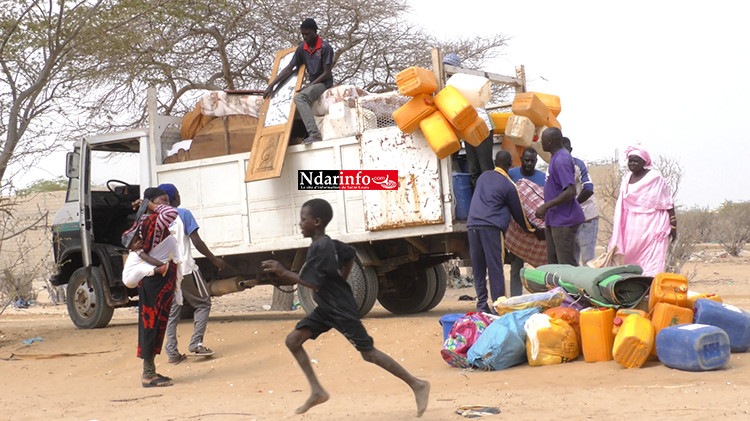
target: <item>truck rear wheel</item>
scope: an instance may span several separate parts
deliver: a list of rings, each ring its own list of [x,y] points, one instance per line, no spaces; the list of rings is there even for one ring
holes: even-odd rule
[[[446,291],[447,285],[447,273],[445,269],[441,263],[432,267],[435,272],[436,280],[436,290],[432,300],[426,307],[423,311],[428,311],[436,307],[440,303],[444,296]]]
[[[359,317],[365,317],[370,311],[374,305],[378,295],[378,281],[377,274],[374,268],[367,266],[363,266],[359,260],[356,258],[346,282],[351,286],[353,294],[359,310]],[[309,314],[318,306],[313,297],[313,291],[307,287],[299,286],[298,291],[298,296],[300,303],[307,314]]]
[[[89,286],[86,279],[86,268],[80,268],[73,272],[69,281],[67,289],[67,307],[69,315],[75,326],[81,329],[101,328],[106,326],[113,317],[114,308],[107,305],[105,297],[103,277],[98,267],[92,267],[92,278]]]
[[[435,271],[432,267],[421,267],[411,264],[386,274],[389,282],[389,289],[381,295],[378,299],[381,305],[390,312],[397,314],[409,314],[425,311],[435,298],[437,287],[437,279]]]

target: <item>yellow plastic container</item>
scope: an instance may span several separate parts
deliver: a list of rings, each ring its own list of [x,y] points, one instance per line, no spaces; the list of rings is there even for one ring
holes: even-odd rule
[[[439,91],[434,98],[434,103],[448,121],[458,130],[466,130],[471,124],[475,122],[478,115],[475,109],[463,95],[453,86],[447,86]]]
[[[651,319],[656,333],[666,327],[675,325],[693,323],[694,312],[690,308],[682,307],[668,303],[660,302],[655,305]]]
[[[532,121],[527,117],[513,114],[508,118],[506,127],[504,132],[505,138],[519,146],[528,147],[532,144],[536,129]]]
[[[458,130],[458,134],[460,138],[464,140],[468,143],[475,147],[482,143],[489,135],[489,129],[485,121],[481,117],[477,116],[477,118],[467,129],[463,130]]]
[[[580,311],[580,322],[582,349],[585,361],[590,362],[607,361],[612,360],[613,340],[613,335],[612,331],[615,312],[613,308],[593,308]]]
[[[419,126],[428,142],[439,159],[442,159],[460,150],[461,146],[457,136],[451,125],[439,110],[426,117],[419,122]]]
[[[407,102],[397,110],[393,112],[392,116],[397,125],[402,132],[410,134],[419,129],[419,122],[424,118],[437,111],[431,96],[427,94],[418,94]]]
[[[549,109],[541,100],[538,96],[530,92],[516,94],[512,106],[512,112],[517,115],[528,117],[533,122],[535,126],[542,126],[546,125]]]
[[[542,93],[536,92],[532,93],[537,96],[550,110],[556,118],[558,116],[561,110],[560,97],[556,95]]]
[[[699,293],[688,290],[687,297],[687,307],[694,310],[695,302],[698,299],[709,299],[721,303],[723,303],[722,297],[717,294],[713,293]]]
[[[687,301],[688,281],[686,277],[678,274],[668,273],[660,273],[655,276],[650,287],[649,300],[649,313],[653,310],[657,302],[664,302],[677,305],[683,307],[687,307]]]
[[[620,309],[616,312],[613,324],[614,322],[613,330],[613,334],[616,335],[620,328],[626,317],[635,314],[645,318],[649,318],[648,313],[642,310],[634,309]]]
[[[512,113],[489,113],[489,115],[492,120],[494,125],[494,129],[496,134],[501,134],[505,132],[507,124],[509,117],[513,115]]]
[[[504,136],[501,145],[501,149],[507,151],[511,154],[511,158],[512,162],[511,167],[521,166],[521,161],[523,150],[525,148],[518,146],[504,137]]]
[[[417,67],[410,67],[403,70],[396,75],[396,81],[400,95],[415,96],[419,94],[431,94],[435,92],[437,88],[437,82],[433,73],[429,70]]]
[[[548,127],[555,127],[561,130],[562,130],[562,128],[556,117],[552,111],[550,110],[547,117],[545,125]]]
[[[642,366],[651,354],[654,343],[655,334],[653,325],[649,319],[636,315],[630,315],[624,321],[618,333],[615,338],[612,353],[615,361],[627,368],[637,368]]]
[[[651,319],[655,334],[657,334],[662,329],[670,326],[693,323],[694,312],[691,309],[663,302],[660,302],[655,305]],[[654,346],[652,350],[652,355],[656,355],[656,350]]]

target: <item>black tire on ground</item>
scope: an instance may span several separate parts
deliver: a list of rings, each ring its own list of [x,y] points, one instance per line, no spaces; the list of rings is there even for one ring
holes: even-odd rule
[[[377,274],[374,268],[363,266],[359,260],[355,259],[352,269],[347,279],[347,283],[351,286],[353,294],[359,310],[359,318],[365,317],[373,307],[378,295],[378,283]],[[298,298],[303,309],[308,315],[318,306],[314,299],[312,290],[303,286],[298,286]]]
[[[386,274],[388,278],[391,290],[381,295],[378,299],[381,305],[389,311],[396,314],[406,314],[417,313],[425,310],[435,297],[437,286],[437,279],[435,271],[432,267],[425,268],[410,264]]]
[[[435,272],[437,284],[435,294],[431,302],[427,305],[423,311],[428,311],[436,307],[440,303],[444,296],[446,291],[447,283],[447,273],[445,269],[441,263],[432,267]]]
[[[81,329],[88,329],[105,327],[113,317],[114,308],[107,305],[105,297],[103,277],[98,267],[92,267],[92,279],[89,287],[86,281],[86,272],[85,268],[79,268],[72,274],[67,287],[67,305],[68,313],[75,326]]]

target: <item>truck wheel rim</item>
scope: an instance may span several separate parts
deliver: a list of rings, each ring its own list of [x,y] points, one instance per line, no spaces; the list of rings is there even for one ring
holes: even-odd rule
[[[93,289],[88,287],[85,281],[78,285],[75,291],[74,303],[76,312],[80,315],[87,318],[92,316],[95,306],[95,297]]]

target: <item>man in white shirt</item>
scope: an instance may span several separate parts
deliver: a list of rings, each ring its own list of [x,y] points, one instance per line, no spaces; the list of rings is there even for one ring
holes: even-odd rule
[[[177,209],[179,215],[170,227],[170,231],[177,240],[183,278],[181,285],[176,291],[166,329],[166,342],[165,349],[169,358],[168,363],[173,364],[178,364],[185,359],[187,355],[179,353],[178,348],[176,329],[181,317],[182,304],[186,302],[194,308],[194,329],[188,348],[189,352],[195,355],[204,356],[213,355],[213,351],[202,344],[211,307],[211,301],[209,289],[191,253],[191,244],[220,270],[227,265],[222,259],[215,256],[205,244],[198,233],[199,226],[189,209],[179,208],[181,201],[179,192],[173,184],[163,184],[158,187],[165,191],[169,197],[170,205]]]

